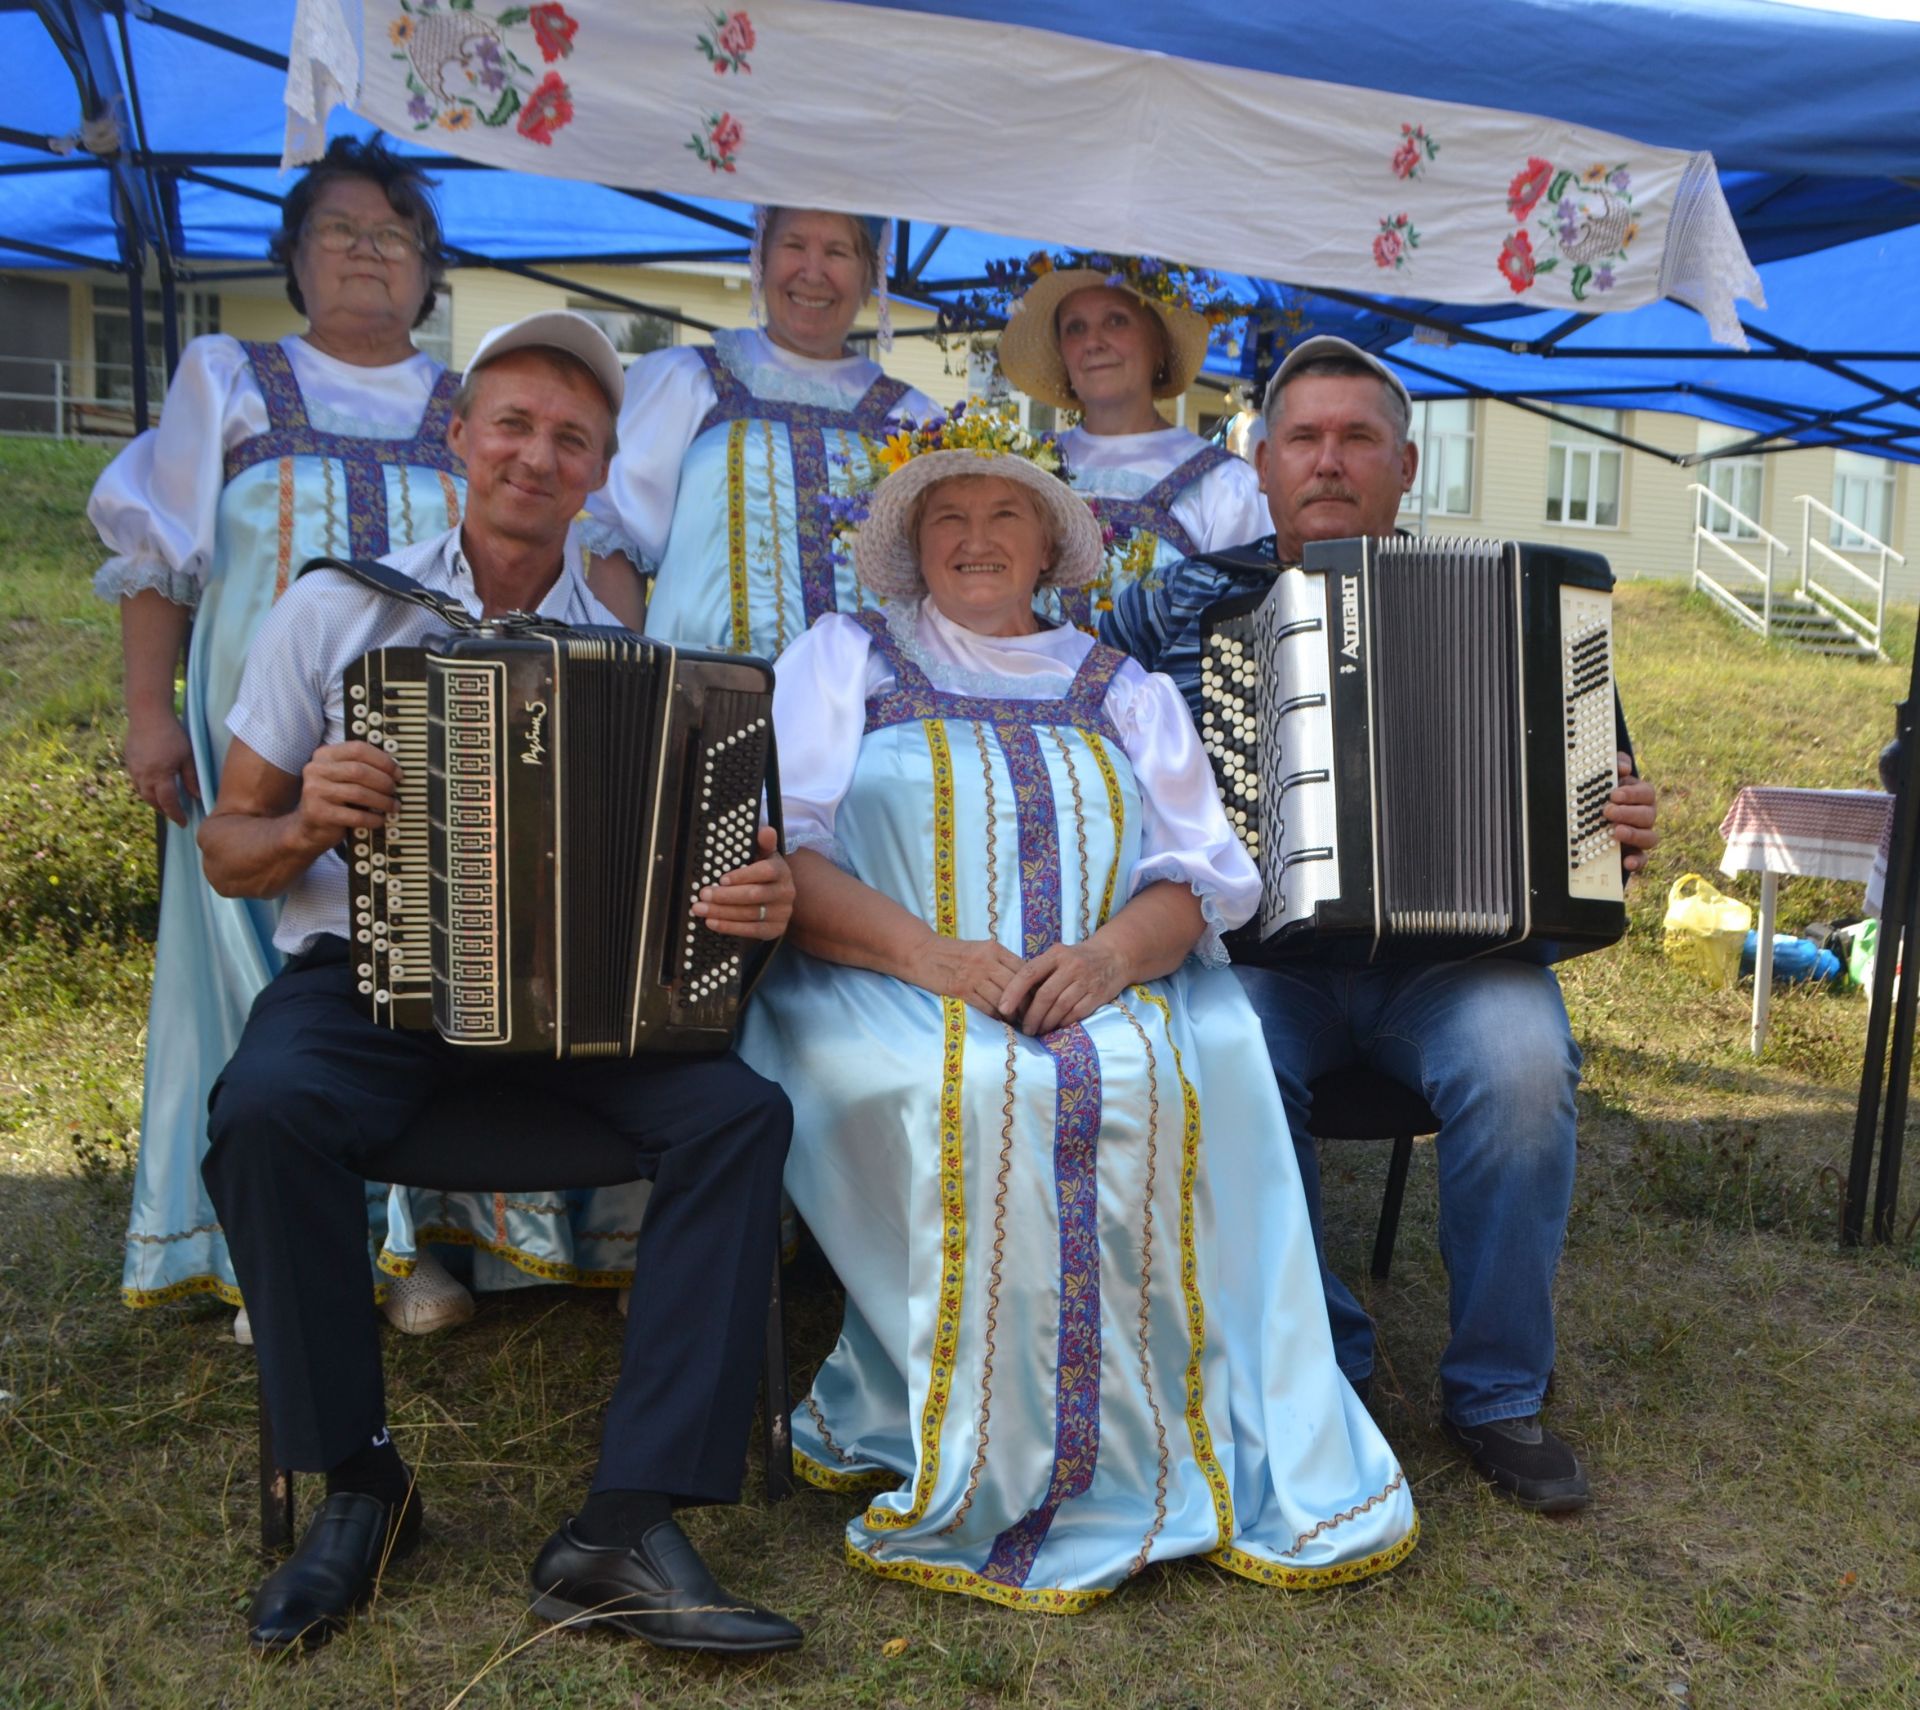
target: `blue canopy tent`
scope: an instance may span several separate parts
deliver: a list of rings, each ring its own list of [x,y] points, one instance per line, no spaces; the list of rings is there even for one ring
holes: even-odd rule
[[[1293,7],[1248,14],[1231,0],[1129,5],[1063,0],[1045,18],[1049,31],[1231,67],[1273,68],[1326,82],[1547,113],[1669,145],[1712,150],[1750,255],[1764,266],[1772,309],[1746,317],[1758,362],[1704,349],[1699,318],[1673,304],[1592,317],[1323,292],[1305,298],[1306,323],[1386,352],[1420,392],[1591,401],[1631,396],[1641,407],[1679,408],[1772,432],[1914,456],[1911,347],[1910,226],[1920,225],[1920,137],[1911,124],[1912,89],[1920,85],[1920,25],[1759,0],[1706,0],[1682,9],[1645,0],[1455,0],[1441,30],[1431,15],[1384,0],[1356,0],[1335,32]],[[179,282],[256,275],[277,216],[283,87],[294,0],[176,0],[166,8],[117,0],[0,0],[0,46],[13,70],[14,103],[0,134],[0,258],[25,266],[110,268],[127,278],[132,296],[137,416],[146,411],[141,291],[157,279],[169,368],[178,348],[173,295]],[[554,263],[744,260],[749,223],[742,205],[498,171],[435,155],[448,231],[463,262],[537,273]],[[890,261],[894,294],[935,305],[982,283],[986,262],[1032,248],[1027,242],[901,221]],[[1030,21],[1008,0],[876,0],[888,8],[993,23]],[[1859,281],[1860,321],[1899,335],[1836,336],[1833,315]],[[1303,294],[1249,280],[1247,290],[1273,305],[1302,306]],[[1522,80],[1513,64],[1580,69]],[[1452,346],[1408,342],[1410,323]]]

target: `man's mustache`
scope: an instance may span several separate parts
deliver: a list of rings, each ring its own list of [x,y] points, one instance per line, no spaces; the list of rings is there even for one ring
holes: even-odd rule
[[[1314,485],[1302,491],[1297,502],[1301,506],[1322,500],[1334,500],[1356,503],[1360,502],[1360,495],[1352,488],[1341,482],[1326,482]]]

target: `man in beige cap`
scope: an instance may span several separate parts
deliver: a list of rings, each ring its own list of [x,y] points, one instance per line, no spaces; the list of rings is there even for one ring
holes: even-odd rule
[[[1442,1122],[1436,1141],[1442,1249],[1449,1269],[1451,1339],[1440,1361],[1444,1429],[1493,1485],[1527,1508],[1550,1513],[1586,1506],[1591,1490],[1576,1454],[1539,1419],[1554,1361],[1553,1284],[1571,1202],[1575,1153],[1575,1092],[1581,1062],[1552,971],[1512,961],[1352,966],[1327,956],[1238,971],[1262,1020],[1320,1243],[1319,1181],[1308,1088],[1323,1073],[1361,1064],[1422,1092]],[[1231,551],[1190,558],[1168,570],[1157,586],[1126,589],[1101,627],[1101,639],[1174,678],[1199,718],[1200,615],[1220,597],[1262,589],[1312,541],[1390,534],[1418,469],[1407,389],[1389,368],[1344,339],[1320,335],[1291,350],[1266,390],[1263,412],[1268,434],[1255,453],[1274,533]],[[1653,788],[1635,778],[1621,727],[1618,783],[1607,810],[1628,871],[1638,870],[1656,842]],[[1373,1323],[1321,1254],[1322,1275],[1338,1362],[1364,1396],[1373,1368]]]
[[[208,879],[222,895],[285,899],[275,941],[289,961],[260,996],[211,1100],[205,1180],[225,1228],[254,1329],[262,1388],[282,1465],[326,1473],[328,1495],[292,1556],[256,1590],[249,1635],[260,1651],[304,1650],[326,1640],[420,1536],[422,1501],[386,1430],[380,1350],[366,1289],[365,1182],[520,1191],[654,1180],[635,1273],[650,1311],[632,1314],[591,1494],[538,1555],[534,1609],[548,1618],[608,1624],[671,1648],[754,1654],[798,1645],[797,1627],[720,1589],[672,1517],[676,1507],[738,1500],[791,1114],[784,1095],[728,1053],[477,1066],[434,1033],[379,1027],[365,1016],[349,957],[348,878],[338,847],[355,829],[379,827],[405,790],[420,788],[381,746],[344,739],[342,669],[372,647],[416,644],[444,625],[432,612],[329,569],[301,577],[261,625],[229,723],[233,736],[217,804],[199,834]],[[460,525],[385,562],[475,616],[524,611],[571,625],[615,622],[588,592],[567,532],[587,493],[604,481],[622,392],[622,368],[608,339],[583,316],[551,311],[494,331],[479,345],[458,395],[448,441],[468,466],[468,507]],[[560,1116],[545,1134],[463,1133],[455,1156],[408,1131],[443,1088],[485,1075],[552,1105],[590,1110],[620,1143],[599,1147]],[[723,877],[695,908],[712,930],[755,939],[779,937],[791,912],[792,879],[765,831],[762,858]]]

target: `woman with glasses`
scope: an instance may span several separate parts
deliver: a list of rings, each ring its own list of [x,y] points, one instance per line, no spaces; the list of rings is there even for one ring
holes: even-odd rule
[[[279,966],[271,941],[276,904],[215,896],[204,880],[193,832],[215,796],[228,740],[226,722],[256,626],[306,560],[321,553],[374,559],[458,522],[465,483],[445,439],[457,378],[415,347],[411,336],[433,309],[446,261],[428,178],[380,145],[341,137],[289,193],[269,255],[285,267],[287,297],[308,322],[304,331],[267,344],[211,334],[185,347],[157,428],[136,438],[99,477],[88,515],[113,553],[95,578],[98,593],[121,604],[128,729],[125,760],[137,793],[169,819],[155,978],[147,1040],[142,1136],[123,1274],[123,1299],[136,1307],[205,1292],[242,1307],[223,1237],[200,1180],[209,1087],[234,1048],[254,997]],[[467,1292],[431,1262],[389,1292],[388,1316],[419,1334],[470,1314]],[[411,1251],[403,1197],[394,1195],[396,1250]],[[185,651],[185,717],[176,715],[173,686]],[[384,1194],[369,1204],[374,1235],[385,1229]],[[250,1341],[242,1308],[234,1334]]]

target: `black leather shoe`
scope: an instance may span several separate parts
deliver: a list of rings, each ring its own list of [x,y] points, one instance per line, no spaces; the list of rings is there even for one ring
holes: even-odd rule
[[[262,1653],[311,1650],[327,1641],[351,1612],[371,1594],[385,1567],[412,1552],[422,1531],[423,1509],[417,1494],[412,1494],[396,1516],[392,1506],[369,1494],[341,1491],[328,1496],[317,1511],[292,1555],[256,1589],[249,1612],[249,1640]]]
[[[578,1625],[604,1624],[663,1648],[746,1655],[797,1648],[805,1637],[798,1627],[775,1613],[747,1604],[720,1588],[676,1522],[664,1520],[649,1528],[637,1547],[593,1545],[578,1539],[569,1520],[545,1543],[530,1575],[537,1596],[532,1608],[541,1618]]]
[[[1473,1466],[1489,1482],[1524,1508],[1541,1513],[1562,1513],[1586,1507],[1592,1499],[1587,1476],[1570,1446],[1542,1426],[1538,1414],[1464,1427],[1445,1417],[1442,1424],[1450,1440],[1466,1451]]]

